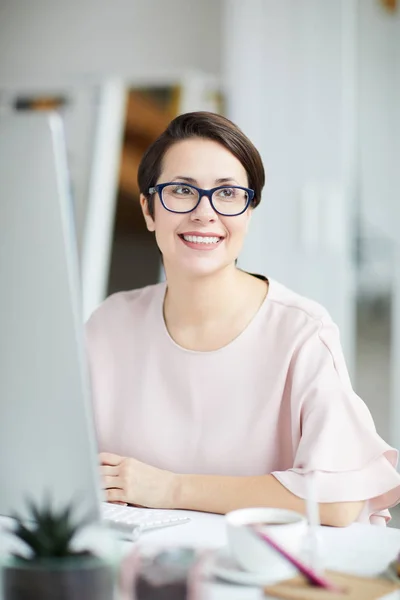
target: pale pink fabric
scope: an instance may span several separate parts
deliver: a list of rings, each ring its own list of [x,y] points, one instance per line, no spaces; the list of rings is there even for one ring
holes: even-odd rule
[[[164,322],[162,309],[166,283],[112,295],[93,314],[87,325],[88,352],[95,414],[100,450],[132,457],[152,465],[177,472],[243,476],[272,473],[283,485],[300,497],[305,497],[305,473],[315,471],[320,502],[368,500],[360,521],[384,524],[389,517],[388,508],[400,500],[400,475],[396,472],[397,452],[378,436],[366,405],[353,391],[343,357],[337,328],[325,310],[318,304],[294,293],[275,281],[271,281],[268,296],[250,324],[242,334],[224,348],[210,352],[189,351],[177,345],[169,335]]]

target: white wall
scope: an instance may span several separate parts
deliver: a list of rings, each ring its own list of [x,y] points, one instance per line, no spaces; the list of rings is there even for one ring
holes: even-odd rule
[[[340,326],[344,348],[351,371],[354,358],[354,272],[351,253],[351,225],[354,188],[354,173],[356,122],[354,117],[356,97],[355,80],[355,3],[351,0],[301,0],[246,0],[225,0],[224,70],[229,100],[229,114],[252,139],[261,152],[267,172],[267,184],[261,205],[257,208],[241,263],[246,268],[266,274],[323,303]]]
[[[390,373],[387,384],[390,389],[389,408],[387,404],[389,398],[378,393],[373,400],[375,412],[389,416],[385,429],[389,432],[388,441],[400,449],[400,245],[400,46],[400,13],[391,14],[382,9],[379,3],[372,0],[359,1],[359,154],[360,198],[364,240],[365,260],[360,276],[361,291],[369,297],[390,294],[392,309],[388,319],[390,323],[389,347],[383,350],[389,358]],[[379,347],[379,338],[370,344],[369,352],[372,357]],[[376,369],[380,369],[380,360],[378,356],[371,364],[371,378]],[[380,381],[378,375],[374,381]]]
[[[360,187],[363,218],[371,235],[389,236],[393,240],[399,240],[400,207],[400,11],[394,14],[387,13],[376,0],[362,0],[359,4],[359,84],[360,106],[359,119],[360,141]]]
[[[99,2],[95,0],[71,0],[67,2],[60,0],[0,0],[0,85],[32,82],[96,81],[112,75],[130,79],[154,77],[157,73],[160,77],[190,68],[218,74],[220,67],[220,2],[212,0],[117,0],[111,2]]]

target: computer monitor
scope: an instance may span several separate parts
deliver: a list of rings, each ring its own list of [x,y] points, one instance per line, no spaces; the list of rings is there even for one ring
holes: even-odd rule
[[[56,509],[74,500],[78,514],[90,515],[93,520],[100,519],[102,498],[94,427],[91,412],[89,388],[85,362],[79,284],[77,249],[62,121],[58,114],[32,113],[7,114],[0,119],[0,515],[10,516],[17,512],[26,516],[26,499],[42,502],[48,495]]]

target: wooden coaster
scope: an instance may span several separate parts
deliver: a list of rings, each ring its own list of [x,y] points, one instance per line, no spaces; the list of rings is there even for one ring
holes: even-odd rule
[[[267,586],[264,590],[265,595],[269,595],[286,600],[376,600],[397,590],[400,589],[400,584],[395,583],[382,578],[373,578],[361,577],[333,571],[326,571],[325,575],[328,580],[336,584],[343,589],[343,593],[332,592],[318,587],[311,586],[303,577],[299,576],[272,586]]]

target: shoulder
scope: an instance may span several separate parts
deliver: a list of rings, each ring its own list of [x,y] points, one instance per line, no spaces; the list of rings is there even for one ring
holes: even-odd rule
[[[311,368],[316,368],[315,376],[326,360],[333,365],[336,371],[340,374],[343,381],[350,385],[347,369],[341,345],[339,328],[331,317],[327,309],[320,304],[301,295],[287,288],[278,282],[272,281],[270,289],[270,302],[276,317],[280,339],[285,339],[292,348],[293,356],[296,360],[306,359],[303,365],[304,372]]]
[[[98,329],[113,327],[120,325],[125,326],[130,322],[139,323],[143,321],[157,299],[161,297],[165,288],[165,283],[160,283],[142,288],[114,293],[104,300],[92,314],[86,324],[86,328],[88,332],[92,332]]]
[[[294,324],[297,323],[302,326],[307,325],[313,326],[313,328],[320,329],[326,326],[335,326],[335,325],[327,309],[317,302],[299,294],[278,282],[270,279],[270,285],[268,299],[274,310],[277,316]]]
[[[341,344],[339,328],[332,318],[328,310],[319,303],[292,290],[274,280],[270,280],[270,287],[268,297],[272,321],[275,325],[277,334],[282,341],[286,340],[294,348],[299,348],[305,344],[309,345],[309,340],[314,340],[317,347],[327,349],[331,352],[339,349]]]

